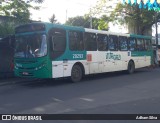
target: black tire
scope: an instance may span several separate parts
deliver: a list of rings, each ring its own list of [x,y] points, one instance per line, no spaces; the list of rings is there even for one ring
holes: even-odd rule
[[[83,75],[81,67],[78,65],[74,65],[71,72],[71,78],[72,82],[79,82],[82,78]]]
[[[135,65],[133,61],[130,61],[128,64],[128,73],[130,74],[134,73],[135,69]]]

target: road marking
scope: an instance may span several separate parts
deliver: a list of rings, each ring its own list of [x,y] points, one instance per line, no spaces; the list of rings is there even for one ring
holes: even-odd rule
[[[62,100],[55,98],[51,98],[56,102],[64,102]]]
[[[60,113],[64,113],[76,111],[74,109],[68,108],[66,109],[65,109],[59,112]]]
[[[82,100],[90,102],[93,102],[95,100],[88,98],[79,98]]]
[[[43,108],[38,108],[40,107],[33,109],[38,112],[44,112],[46,110]]]

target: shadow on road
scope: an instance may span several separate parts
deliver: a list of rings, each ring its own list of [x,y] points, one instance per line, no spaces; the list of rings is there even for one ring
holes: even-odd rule
[[[77,83],[73,83],[68,79],[59,79],[55,80],[51,79],[38,79],[30,81],[26,81],[12,82],[12,83],[1,86],[0,87],[0,97],[4,100],[1,100],[0,105],[0,112],[6,113],[10,112],[11,113],[19,112],[25,110],[32,109],[43,106],[55,103],[59,103],[56,99],[63,101],[64,101],[76,98],[99,93],[106,91],[115,90],[123,87],[126,86],[134,84],[144,83],[149,80],[153,80],[150,76],[151,72],[152,73],[152,77],[158,78],[158,74],[156,70],[138,69],[134,74],[130,75],[126,74],[127,73],[123,71],[121,72],[115,72],[86,76],[82,81]]]
[[[134,74],[129,75],[126,71],[111,72],[98,74],[94,74],[85,76],[82,80],[83,81],[81,81],[77,83],[72,83],[70,79],[71,78],[66,78],[50,79],[38,79],[28,80],[27,78],[25,82],[25,78],[24,80],[12,83],[11,83],[12,85],[23,86],[34,88],[45,87],[52,87],[65,85],[72,84],[89,83],[93,83],[93,81],[96,82],[96,81],[100,81],[106,79],[111,79],[117,77],[124,77],[124,76],[126,77],[133,76],[144,73],[153,71],[146,68],[142,68],[144,69],[137,69]],[[8,84],[10,84],[9,82]]]

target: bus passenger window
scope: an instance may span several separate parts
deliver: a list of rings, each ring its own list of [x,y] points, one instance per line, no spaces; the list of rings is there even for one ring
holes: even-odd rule
[[[118,49],[118,37],[113,35],[111,35],[109,36],[108,45],[108,49],[110,50],[117,51]]]
[[[48,36],[49,35],[50,51],[51,52],[50,55],[51,58],[54,59],[60,56],[65,52],[66,46],[66,31],[62,29],[58,28],[51,28],[53,29],[49,30]]]
[[[56,37],[53,37],[52,43],[53,47],[52,45],[53,49],[53,51],[61,52],[65,51],[65,46],[66,48],[65,42],[65,38],[64,37],[60,37],[54,36]]]
[[[92,33],[85,33],[84,39],[85,45],[85,50],[92,51],[97,51],[97,45],[96,38],[96,34]]]
[[[123,51],[127,51],[128,49],[127,41],[127,37],[124,37],[120,36],[119,38],[119,42],[120,50]]]
[[[131,51],[135,51],[136,49],[136,40],[133,38],[129,38],[129,50]]]
[[[97,36],[98,46],[98,50],[101,51],[107,51],[108,49],[108,36],[107,35],[99,34]]]
[[[137,50],[140,51],[144,51],[145,48],[144,45],[143,39],[137,39]]]
[[[70,50],[76,51],[80,51],[84,50],[83,36],[83,33],[82,32],[74,31],[69,31],[69,46]]]
[[[147,39],[144,40],[145,44],[145,50],[150,50],[151,46],[151,40]]]

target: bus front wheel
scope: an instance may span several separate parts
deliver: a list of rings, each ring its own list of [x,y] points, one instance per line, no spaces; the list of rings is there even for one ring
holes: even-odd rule
[[[130,61],[128,64],[128,73],[130,74],[134,73],[135,69],[135,65],[133,61]]]
[[[81,67],[78,65],[74,65],[71,72],[71,78],[72,82],[79,82],[82,78],[83,75]]]

